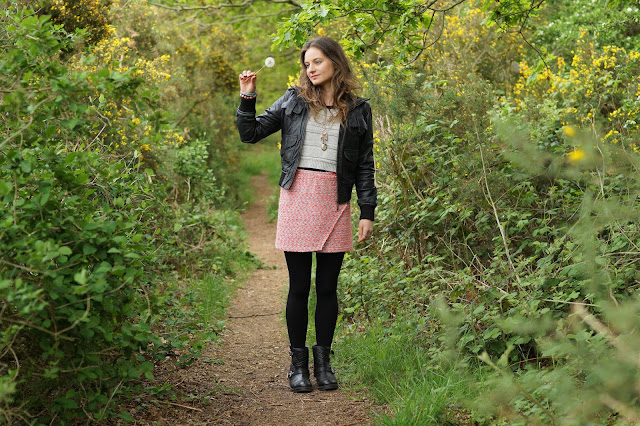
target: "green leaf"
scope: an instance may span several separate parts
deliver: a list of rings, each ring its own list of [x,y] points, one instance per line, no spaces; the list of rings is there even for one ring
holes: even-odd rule
[[[0,196],[9,195],[7,194],[11,193],[13,186],[11,182],[4,181],[0,181]]]
[[[120,412],[117,416],[123,420],[128,423],[133,422],[134,422],[134,418],[131,415],[131,414],[126,411]]]
[[[77,184],[81,185],[87,183],[89,180],[89,176],[85,173],[80,173],[75,177],[74,182]]]
[[[40,201],[40,206],[44,206],[47,202],[49,200],[50,194],[50,188],[48,187],[44,188],[41,188],[40,192],[42,194],[39,201]]]
[[[84,268],[81,272],[74,274],[74,279],[78,284],[82,285],[86,285],[87,281],[87,272]]]
[[[63,120],[61,122],[62,126],[68,128],[69,130],[73,130],[81,120],[82,119],[77,118],[73,118],[75,119]]]
[[[473,312],[473,314],[476,315],[483,312],[485,310],[485,306],[483,305],[479,305]]]
[[[25,160],[23,160],[20,164],[20,166],[21,170],[25,173],[30,173],[32,169],[32,167],[31,163]]]
[[[73,253],[71,249],[69,247],[65,246],[61,246],[58,250],[59,255],[63,255],[67,256],[72,254]]]
[[[78,407],[77,402],[71,399],[65,398],[57,398],[56,400],[63,408],[68,409],[77,409]]]

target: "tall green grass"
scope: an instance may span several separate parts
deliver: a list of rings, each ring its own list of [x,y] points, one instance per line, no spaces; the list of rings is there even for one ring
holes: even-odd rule
[[[365,390],[369,394],[379,403],[388,404],[390,414],[376,414],[376,425],[429,425],[458,424],[450,419],[459,411],[463,401],[474,397],[474,391],[483,380],[483,377],[474,377],[475,385],[469,387],[469,376],[464,374],[456,368],[442,364],[432,359],[423,347],[417,343],[415,330],[409,329],[401,319],[394,323],[370,322],[366,331],[348,331],[349,326],[341,326],[341,333],[334,346],[336,353],[334,364],[340,381],[348,387]]]
[[[220,327],[220,321],[224,318],[225,310],[228,305],[234,286],[228,281],[226,281],[217,274],[209,274],[196,281],[192,284],[199,298],[198,311],[198,315],[205,330],[215,329]]]

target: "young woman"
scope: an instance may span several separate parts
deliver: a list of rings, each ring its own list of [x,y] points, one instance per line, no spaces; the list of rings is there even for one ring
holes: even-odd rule
[[[317,344],[313,346],[314,372],[319,390],[336,390],[338,386],[330,361],[331,346],[338,313],[337,282],[345,252],[353,249],[350,217],[350,198],[355,184],[361,214],[358,231],[358,243],[369,239],[373,230],[374,209],[377,203],[377,191],[374,182],[372,115],[368,101],[355,95],[357,83],[343,49],[337,42],[327,37],[319,37],[305,44],[300,53],[301,72],[298,86],[291,88],[261,115],[256,116],[256,73],[246,70],[240,74],[241,102],[236,114],[237,125],[242,142],[255,143],[275,132],[281,130],[281,157],[282,171],[279,183],[281,187],[275,247],[284,251],[289,273],[290,284],[286,307],[286,318],[290,344],[291,367],[288,374],[291,391],[308,392],[312,390],[308,369],[309,355],[306,341],[309,295],[311,279],[312,253],[316,253],[316,283],[317,301],[315,319]]]

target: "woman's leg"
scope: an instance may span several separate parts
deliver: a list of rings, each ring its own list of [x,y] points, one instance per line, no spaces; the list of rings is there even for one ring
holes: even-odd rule
[[[317,253],[316,287],[317,295],[317,301],[315,318],[317,345],[313,345],[314,372],[319,390],[333,390],[339,387],[330,361],[331,347],[337,319],[338,312],[337,289],[337,282],[343,259],[344,253]]]
[[[312,253],[285,252],[289,274],[290,282],[286,308],[286,316],[290,345],[291,365],[288,374],[290,387],[293,392],[311,392],[312,386],[309,377],[309,351],[306,345],[306,339],[308,311],[308,298],[310,289],[312,257]]]
[[[315,316],[315,321],[317,342],[318,346],[331,347],[338,314],[337,283],[344,256],[344,252],[337,253],[316,253],[317,264],[316,273],[316,284],[317,302]]]
[[[286,319],[290,343],[291,347],[298,348],[302,348],[306,346],[306,338],[308,318],[308,299],[311,281],[312,252],[285,252],[285,256],[289,273],[289,289],[286,307]]]

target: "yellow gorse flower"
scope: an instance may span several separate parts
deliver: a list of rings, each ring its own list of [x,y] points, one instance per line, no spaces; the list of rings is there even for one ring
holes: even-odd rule
[[[570,162],[575,163],[580,161],[585,158],[585,154],[584,150],[580,149],[575,149],[568,153],[567,157]]]
[[[569,125],[565,126],[562,129],[565,134],[570,137],[574,137],[576,134],[576,130],[571,126],[567,126]]]

